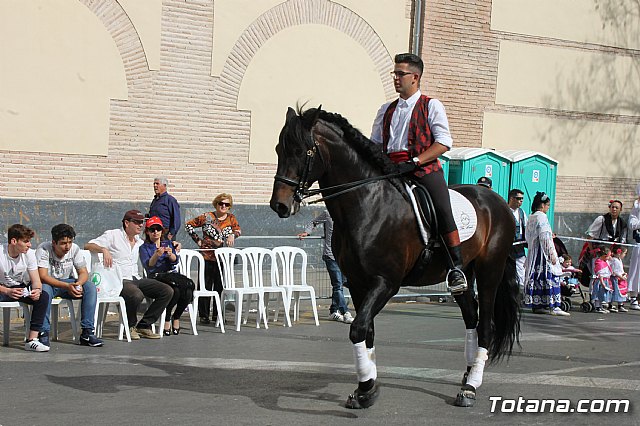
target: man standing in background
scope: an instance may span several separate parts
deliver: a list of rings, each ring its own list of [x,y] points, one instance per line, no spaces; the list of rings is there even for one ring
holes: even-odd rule
[[[168,180],[165,176],[159,176],[154,179],[153,185],[155,196],[151,203],[149,210],[149,217],[156,216],[160,218],[163,224],[163,233],[168,239],[173,240],[179,231],[181,224],[180,206],[175,198],[167,192]]]

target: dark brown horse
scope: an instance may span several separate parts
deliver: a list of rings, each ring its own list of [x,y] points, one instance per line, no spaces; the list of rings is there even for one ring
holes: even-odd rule
[[[333,249],[342,272],[346,275],[357,315],[350,329],[350,339],[353,343],[359,386],[345,404],[350,408],[366,408],[373,404],[378,395],[378,388],[374,349],[374,318],[403,285],[419,283],[429,285],[444,281],[447,270],[444,251],[436,249],[422,277],[407,282],[407,278],[419,259],[424,248],[416,223],[416,218],[399,178],[385,178],[386,174],[393,173],[394,167],[382,152],[380,146],[371,142],[339,115],[316,109],[297,113],[290,107],[276,147],[278,164],[270,206],[282,218],[295,214],[302,198],[309,194],[308,186],[317,181],[324,197],[346,190],[339,195],[326,200],[326,206],[334,221]],[[513,215],[504,200],[493,191],[477,185],[463,185],[453,188],[471,202],[477,214],[477,228],[473,236],[463,243],[464,271],[469,283],[477,282],[477,299],[473,287],[455,298],[462,312],[467,331],[465,346],[467,365],[462,388],[456,399],[455,405],[468,406],[474,405],[476,388],[481,384],[485,360],[498,361],[504,356],[509,356],[520,334],[520,316],[514,259],[509,256],[513,243],[515,224]]]

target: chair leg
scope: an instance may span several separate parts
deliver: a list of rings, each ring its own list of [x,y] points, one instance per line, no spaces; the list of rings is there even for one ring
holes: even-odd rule
[[[262,319],[264,324],[265,329],[268,329],[267,318],[266,310],[265,295],[264,293],[259,293],[258,296],[258,327],[259,329],[260,319]]]
[[[221,299],[217,292],[214,294],[214,298],[216,302],[216,307],[218,316],[217,317],[217,323],[214,325],[217,327],[219,326],[221,330],[221,333],[225,333],[224,322],[224,306],[221,302],[225,299],[223,297],[221,301]]]
[[[292,325],[289,311],[288,300],[285,290],[284,292],[284,289],[281,295],[281,300],[284,307],[285,315],[285,321],[283,325],[286,326],[291,327]]]
[[[25,341],[28,339],[29,335],[31,319],[31,313],[30,306],[26,304],[21,304],[23,308],[24,323],[25,331]]]
[[[243,298],[238,295],[237,294],[236,301],[236,331],[240,331],[241,323],[241,314],[242,310]]]
[[[312,308],[315,320],[316,327],[317,326],[319,326],[319,322],[318,317],[316,302],[315,292],[312,287],[310,290],[310,301],[312,304]]]
[[[68,307],[69,312],[69,316],[72,330],[73,338],[74,341],[79,342],[79,330],[78,323],[75,312],[74,308],[74,304],[72,299],[64,299]],[[78,312],[81,312],[81,307],[80,305]]]
[[[58,341],[58,330],[59,308],[59,304],[52,304],[50,314],[50,336],[51,340]]]
[[[120,325],[119,340],[122,340],[122,328],[124,328],[124,332],[129,343],[131,342],[131,339],[129,327],[125,303],[124,300],[120,300],[118,306],[119,313],[120,319]]]
[[[198,298],[194,298],[193,302],[192,303],[188,305],[188,309],[189,313],[191,326],[193,336],[198,335],[196,326],[197,320],[197,316]]]
[[[9,344],[10,326],[11,308],[2,308],[3,312],[3,346],[8,346]]]

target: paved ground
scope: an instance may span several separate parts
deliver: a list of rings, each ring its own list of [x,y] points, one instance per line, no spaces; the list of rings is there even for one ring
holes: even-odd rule
[[[28,353],[21,349],[19,324],[12,327],[11,346],[0,348],[0,425],[110,424],[287,425],[365,424],[370,425],[557,424],[640,425],[640,312],[604,315],[575,312],[568,318],[523,314],[522,348],[508,362],[488,368],[474,408],[452,407],[463,369],[463,324],[455,304],[394,303],[385,308],[376,321],[378,371],[383,390],[377,404],[368,410],[354,411],[343,408],[344,400],[356,385],[347,325],[321,320],[320,328],[312,325],[308,313],[291,329],[274,324],[267,330],[245,326],[236,333],[230,323],[226,335],[211,326],[200,326],[200,336],[192,336],[190,330],[164,339],[121,342],[114,339],[115,320],[108,329],[104,348],[73,346],[63,321],[61,341],[52,343],[51,353]],[[630,399],[629,413],[590,414],[528,413],[491,413],[492,396],[511,400],[543,398],[570,399],[574,404],[580,399]],[[322,305],[320,312],[325,316],[328,308]]]

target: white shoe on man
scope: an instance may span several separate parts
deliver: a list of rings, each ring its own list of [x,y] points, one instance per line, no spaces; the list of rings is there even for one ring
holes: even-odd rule
[[[338,311],[337,311],[330,314],[329,317],[330,320],[340,322],[344,322],[344,316]]]
[[[343,322],[347,324],[351,324],[354,320],[354,318],[351,314],[351,313],[347,311],[343,316]]]

